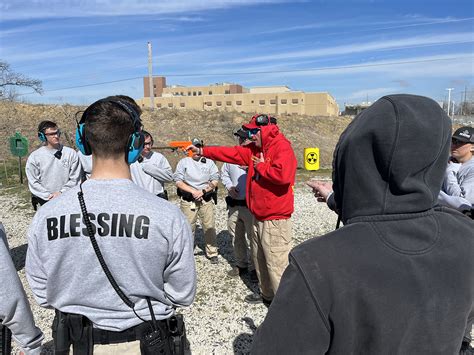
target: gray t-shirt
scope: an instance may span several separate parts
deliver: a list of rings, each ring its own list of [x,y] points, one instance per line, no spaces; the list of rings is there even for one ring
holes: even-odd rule
[[[196,286],[196,275],[193,251],[193,240],[189,224],[184,216],[176,206],[146,191],[127,179],[101,180],[89,179],[82,184],[85,203],[92,222],[98,244],[111,273],[123,291],[135,304],[135,311],[144,319],[151,319],[145,296],[150,296],[157,319],[164,319],[173,315],[175,306],[188,306],[193,302]],[[55,308],[65,312],[84,315],[93,322],[94,327],[114,331],[121,331],[141,323],[130,308],[126,306],[113,289],[101,268],[85,229],[77,195],[79,186],[68,191],[50,202],[35,215],[28,233],[28,249],[26,261],[26,275],[36,300],[42,306]]]
[[[32,194],[39,197],[44,200],[48,200],[49,195],[54,192],[64,192],[78,184],[80,177],[81,167],[77,153],[72,149],[62,145],[61,156],[59,159],[54,156],[57,150],[42,146],[31,153],[27,160],[26,167],[26,172],[29,188]]]
[[[194,188],[200,190],[207,188],[210,181],[219,181],[219,173],[216,164],[210,159],[201,159],[197,161],[190,157],[187,157],[180,160],[177,165],[174,175],[175,182],[182,181]]]
[[[164,191],[164,182],[173,182],[173,174],[172,169],[167,159],[162,154],[155,152],[150,152],[149,156],[144,157],[142,162],[136,162],[130,165],[130,169],[133,181],[139,186],[156,195]]]
[[[247,169],[236,164],[224,163],[221,169],[221,179],[223,184],[227,190],[235,186],[238,192],[238,200],[244,200],[246,195],[246,187],[247,173]]]
[[[462,211],[471,209],[474,205],[474,157],[462,164],[454,163],[449,163],[445,175],[441,191],[438,197],[439,203]]]
[[[0,319],[2,324],[11,330],[14,339],[27,354],[40,354],[41,350],[41,343],[44,337],[40,329],[35,326],[33,317],[28,300],[10,255],[7,240],[3,226],[0,222]]]

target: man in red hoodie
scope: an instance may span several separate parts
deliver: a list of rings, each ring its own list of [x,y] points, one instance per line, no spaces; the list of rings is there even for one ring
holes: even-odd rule
[[[248,133],[253,143],[246,146],[224,147],[208,147],[200,148],[193,146],[187,147],[195,153],[212,159],[249,167],[247,179],[246,190],[248,208],[254,216],[254,234],[251,239],[253,253],[252,257],[256,268],[261,294],[252,294],[245,297],[245,301],[249,303],[263,303],[268,306],[271,302],[277,290],[283,272],[288,264],[288,255],[292,245],[292,230],[291,215],[294,210],[294,186],[297,161],[290,143],[280,131],[275,118],[264,114],[259,114],[252,117],[250,122],[242,126]]]

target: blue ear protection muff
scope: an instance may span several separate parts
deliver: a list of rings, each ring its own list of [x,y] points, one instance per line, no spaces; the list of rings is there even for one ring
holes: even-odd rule
[[[46,140],[47,140],[45,135],[44,132],[40,131],[38,131],[38,137],[41,142],[46,142]]]
[[[125,150],[125,158],[128,164],[134,163],[139,157],[144,146],[144,136],[141,129],[142,125],[138,112],[129,104],[125,101],[109,99],[103,99],[96,102],[95,104],[101,102],[109,102],[118,106],[127,113],[132,121],[134,127],[134,131],[129,138]],[[84,128],[87,117],[88,111],[87,109],[83,113],[81,119],[77,124],[76,133],[76,147],[85,155],[91,155],[92,151],[90,146],[87,141]]]
[[[38,129],[38,135],[37,133],[38,139],[42,142],[46,142],[47,140],[46,136],[43,131],[45,130],[43,123],[42,121],[40,124],[40,127]]]

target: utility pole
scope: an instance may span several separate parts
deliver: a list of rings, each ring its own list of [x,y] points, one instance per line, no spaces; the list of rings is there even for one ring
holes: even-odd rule
[[[466,104],[467,96],[466,98],[467,90],[467,85],[462,93],[461,91],[461,105],[460,110],[461,108],[460,115],[462,116],[464,113],[464,107]]]
[[[150,102],[150,108],[153,112],[154,108],[154,88],[153,84],[152,65],[152,47],[151,42],[148,42],[148,72],[149,82]]]
[[[448,106],[447,115],[450,116],[450,112],[451,100],[451,91],[455,89],[453,88],[446,88],[447,91],[448,89]]]

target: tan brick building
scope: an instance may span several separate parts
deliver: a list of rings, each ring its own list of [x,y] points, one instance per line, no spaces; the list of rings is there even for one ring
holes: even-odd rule
[[[170,87],[166,86],[166,77],[153,77],[154,103],[156,108],[194,109],[199,110],[233,110],[241,112],[258,112],[277,115],[285,113],[318,116],[335,116],[339,114],[339,108],[335,100],[330,94],[325,92],[317,93],[307,93],[300,91],[292,91],[286,86],[278,86],[246,88],[237,84],[222,83],[205,86],[192,86],[192,87],[176,85]],[[144,86],[144,98],[136,100],[138,104],[144,108],[150,107],[150,91],[148,78],[146,76],[143,80]]]

